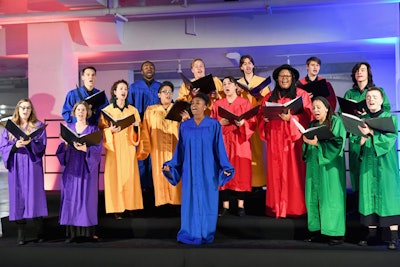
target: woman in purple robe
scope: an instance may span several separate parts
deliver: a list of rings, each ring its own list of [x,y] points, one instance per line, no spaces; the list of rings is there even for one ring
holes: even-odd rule
[[[62,225],[66,225],[66,243],[72,242],[82,238],[88,240],[95,241],[99,238],[95,234],[95,227],[98,223],[98,182],[99,166],[102,148],[101,143],[87,147],[86,143],[81,144],[76,142],[71,146],[66,142],[62,142],[58,147],[56,154],[61,165],[65,166],[62,178],[61,193],[60,215],[59,222]],[[86,102],[80,101],[75,104],[72,110],[72,114],[76,119],[76,123],[68,124],[70,129],[79,135],[84,135],[93,133],[99,131],[98,127],[93,125],[88,125],[87,120],[91,114],[91,110]]]
[[[9,195],[9,220],[17,222],[18,228],[18,244],[23,245],[26,243],[25,234],[26,219],[34,219],[37,232],[37,239],[34,241],[43,241],[43,217],[48,215],[45,191],[44,188],[44,179],[42,159],[44,155],[46,146],[46,134],[43,123],[38,120],[32,103],[29,99],[21,99],[16,106],[11,121],[30,138],[22,138],[24,137],[17,138],[12,133],[4,128],[0,142],[0,149],[4,164],[8,171]]]

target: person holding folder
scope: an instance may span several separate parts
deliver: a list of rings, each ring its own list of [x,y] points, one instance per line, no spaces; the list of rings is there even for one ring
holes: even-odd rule
[[[260,136],[266,143],[267,173],[266,214],[278,218],[284,218],[288,216],[300,216],[306,213],[306,209],[304,197],[305,177],[305,165],[302,159],[302,136],[292,119],[293,118],[306,127],[311,119],[311,101],[307,92],[299,88],[295,85],[299,77],[299,72],[294,68],[287,64],[280,66],[273,71],[273,78],[276,82],[274,90],[266,95],[262,101],[262,107],[268,101],[283,104],[292,100],[298,97],[302,98],[303,109],[301,113],[294,115],[289,110],[287,114],[283,113],[279,114],[279,119],[274,119],[264,118],[261,108],[258,117],[258,125],[260,132]]]
[[[165,119],[166,115],[171,109],[173,105],[172,101],[173,99],[174,85],[168,81],[164,81],[160,86],[158,94],[160,100],[159,104],[148,106],[145,112],[141,129],[141,138],[138,150],[138,159],[144,159],[151,154],[152,160],[152,172],[154,187],[155,206],[169,205],[181,205],[181,182],[176,186],[172,186],[165,178],[160,168],[165,161],[169,160],[172,156],[178,141],[178,130],[180,122]],[[189,114],[185,111],[186,115],[184,119],[189,118]]]
[[[326,81],[326,86],[329,92],[329,96],[326,96],[326,98],[329,102],[332,109],[334,112],[336,109],[336,105],[337,101],[335,92],[331,84],[328,80],[323,79],[322,77],[318,76],[320,69],[321,65],[321,61],[319,57],[312,56],[306,60],[306,64],[307,74],[306,76],[299,80],[297,86],[301,87],[305,85],[315,83],[319,81],[324,80]],[[309,97],[313,98],[314,97],[311,92]]]
[[[261,139],[258,127],[257,127],[250,139],[252,155],[252,187],[256,188],[260,188],[266,185],[266,179],[268,179],[265,172],[265,163],[263,159],[263,148],[264,144]],[[253,88],[257,86],[262,83],[265,78],[258,76],[254,74],[254,61],[252,56],[248,55],[243,55],[240,59],[240,69],[244,76],[237,81],[247,84],[249,88]],[[247,91],[243,90],[238,87],[238,93],[241,97],[246,98],[251,102],[252,106],[256,106],[261,104],[262,99],[266,94],[270,92],[269,86],[265,86],[260,92],[260,96],[254,96]]]
[[[329,237],[328,245],[339,245],[343,243],[346,227],[346,182],[344,149],[346,137],[346,131],[340,118],[334,115],[334,112],[326,98],[318,96],[313,99],[312,105],[312,109],[315,120],[310,123],[308,127],[314,127],[322,125],[326,125],[331,131],[334,137],[326,140],[320,140],[316,137],[309,139],[303,135],[303,159],[306,163],[306,173],[305,196],[306,204],[308,215],[308,228],[312,235],[306,242],[322,241],[321,234]]]
[[[24,98],[17,103],[11,120],[26,134],[42,129],[35,137],[25,140],[21,137],[19,140],[10,132],[6,129],[3,130],[0,142],[0,150],[5,167],[8,171],[9,205],[9,220],[16,222],[18,229],[18,245],[23,245],[26,243],[25,234],[27,219],[34,219],[36,230],[36,241],[43,241],[44,236],[43,227],[43,217],[48,215],[45,190],[44,187],[43,158],[47,144],[46,131],[42,122],[37,119],[34,107],[30,99]]]
[[[222,134],[229,161],[230,161],[236,171],[234,177],[228,182],[224,186],[220,187],[220,196],[222,203],[222,208],[218,216],[223,216],[228,214],[230,209],[229,200],[234,196],[237,200],[237,214],[241,217],[245,215],[244,201],[246,192],[251,192],[252,188],[252,169],[251,167],[252,163],[251,156],[252,158],[250,139],[256,127],[256,122],[255,117],[247,119],[236,120],[232,121],[227,118],[222,117],[218,111],[220,106],[221,107],[235,114],[242,114],[252,108],[250,101],[237,95],[237,83],[235,78],[229,76],[222,80],[225,97],[215,102],[212,110],[211,117],[217,119],[222,126]]]
[[[347,90],[343,97],[346,99],[350,99],[359,102],[366,100],[366,95],[367,89],[371,87],[375,87],[371,67],[368,62],[359,62],[354,65],[352,71],[351,76],[353,83],[352,89]],[[352,189],[355,194],[356,199],[358,199],[359,182],[360,172],[360,160],[359,162],[360,145],[356,135],[349,134],[349,164],[351,183]],[[385,93],[383,88],[379,88],[383,94],[383,101],[382,105],[383,110],[389,112],[391,108],[389,101]],[[358,116],[362,116],[367,114],[368,110],[358,111]],[[339,109],[339,113],[342,113],[341,109]]]
[[[193,99],[191,109],[193,116],[192,118],[181,123],[179,131],[178,143],[174,152],[172,159],[163,164],[163,171],[164,175],[172,185],[177,185],[182,180],[181,226],[177,236],[177,241],[187,244],[204,244],[213,242],[218,218],[218,186],[223,186],[234,176],[234,169],[230,163],[227,156],[222,135],[222,131],[220,123],[216,120],[205,115],[209,100],[208,96],[202,93],[198,93]]]
[[[72,123],[76,122],[76,118],[72,115],[72,110],[75,104],[76,103],[85,99],[101,91],[95,87],[96,75],[96,68],[92,66],[88,66],[83,68],[81,73],[81,78],[83,82],[83,85],[74,89],[70,90],[67,94],[65,100],[62,110],[62,115],[64,119],[67,123]],[[88,122],[89,124],[97,126],[99,120],[100,114],[100,110],[109,104],[108,99],[104,96],[104,103],[91,107],[92,111],[92,115]]]
[[[143,209],[143,203],[138,164],[136,153],[136,148],[139,144],[140,138],[139,123],[140,125],[140,118],[138,110],[134,107],[128,104],[127,98],[128,94],[128,83],[124,80],[118,80],[111,86],[111,104],[102,110],[115,119],[129,118],[130,115],[134,115],[135,119],[134,123],[127,127],[122,129],[121,126],[116,127],[113,123],[107,120],[102,113],[100,119],[99,128],[103,130],[103,144],[106,151],[105,161],[104,180],[105,206],[107,213],[114,213],[115,219],[122,219],[122,213],[126,210],[130,211]]]
[[[211,100],[205,114],[208,116],[211,114],[212,105],[216,100],[221,98],[223,95],[222,83],[220,79],[216,77],[212,77],[214,82],[216,90],[209,93],[209,96]],[[197,80],[201,78],[205,77],[206,70],[205,69],[205,65],[204,61],[200,58],[195,58],[197,59],[192,60],[190,67],[194,77],[193,81]],[[191,102],[193,98],[200,90],[200,88],[192,88],[188,87],[184,82],[180,88],[178,94],[177,100],[183,100],[187,102]]]
[[[398,226],[400,223],[400,184],[399,165],[396,142],[398,136],[398,132],[393,133],[374,130],[366,125],[364,127],[358,127],[363,135],[356,138],[360,145],[360,173],[359,204],[360,220],[362,224],[368,227],[368,235],[358,243],[362,246],[373,245],[377,243],[377,227],[390,227],[390,238],[387,249],[396,250],[398,246]],[[396,130],[398,129],[398,122],[397,118],[383,108],[384,99],[384,95],[381,89],[376,87],[371,87],[366,90],[366,102],[369,112],[363,118],[377,118],[388,117],[392,119]]]
[[[98,177],[99,171],[98,166],[100,162],[102,147],[101,143],[90,146],[86,144],[75,143],[71,147],[65,139],[58,147],[56,153],[58,159],[60,163],[64,168],[61,183],[61,194],[59,224],[66,226],[66,243],[75,241],[80,238],[85,238],[89,240],[99,240],[95,233],[95,227],[98,223],[98,218],[97,214],[98,208]],[[80,135],[93,133],[99,131],[98,127],[94,125],[88,125],[87,119],[91,117],[91,111],[88,104],[84,101],[80,101],[75,104],[72,110],[72,114],[76,118],[76,122],[68,125],[69,128]]]

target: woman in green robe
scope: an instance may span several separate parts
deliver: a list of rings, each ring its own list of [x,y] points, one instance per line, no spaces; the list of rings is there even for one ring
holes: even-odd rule
[[[307,240],[309,242],[321,240],[317,237],[321,234],[329,237],[328,245],[337,245],[342,244],[346,226],[345,219],[346,182],[345,171],[345,167],[344,148],[346,136],[346,131],[340,118],[334,115],[331,107],[328,101],[323,97],[314,97],[312,105],[312,111],[315,118],[308,127],[314,127],[324,125],[330,128],[334,137],[324,140],[318,140],[317,135],[312,139],[308,139],[303,134],[303,160],[306,161],[306,175],[305,196],[308,215],[308,230],[313,233],[313,237]]]
[[[382,108],[384,96],[382,92],[379,88],[368,88],[366,95],[366,102],[369,112],[364,118],[377,118],[390,117],[393,121],[395,133],[383,132],[367,127],[358,127],[364,136],[358,138],[361,146],[360,155],[361,162],[360,169],[360,181],[359,208],[361,223],[368,226],[369,231],[368,236],[359,243],[359,245],[371,245],[376,239],[376,233],[377,227],[390,227],[391,233],[388,249],[395,250],[398,245],[398,225],[400,222],[400,182],[398,156],[396,149],[396,144],[398,124],[397,118]]]

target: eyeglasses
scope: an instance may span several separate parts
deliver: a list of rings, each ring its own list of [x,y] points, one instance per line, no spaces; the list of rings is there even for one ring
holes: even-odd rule
[[[290,75],[278,75],[278,77],[282,79],[286,78],[287,79],[292,78],[292,76]]]
[[[19,106],[20,109],[25,110],[31,110],[32,108],[33,107],[29,107]]]
[[[173,91],[169,90],[167,91],[162,91],[160,92],[166,95],[169,94],[173,94]]]

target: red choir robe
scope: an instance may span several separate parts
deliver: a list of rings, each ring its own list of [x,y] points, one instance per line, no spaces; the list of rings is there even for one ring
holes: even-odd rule
[[[267,175],[267,186],[266,199],[267,215],[284,218],[288,216],[299,216],[306,213],[305,198],[305,164],[302,159],[302,135],[292,120],[292,117],[298,121],[306,128],[311,119],[311,100],[307,92],[297,87],[297,97],[302,95],[303,106],[304,110],[301,114],[291,115],[291,120],[287,122],[282,120],[271,120],[267,123],[263,119],[261,108],[258,117],[259,129],[262,140],[266,141]],[[282,97],[277,102],[282,104],[288,102],[293,99]],[[262,102],[262,106],[267,102],[272,92],[270,92],[264,98]]]
[[[256,127],[256,117],[244,121],[246,122],[240,128],[233,123],[228,125],[222,126],[222,132],[224,143],[229,160],[235,169],[235,173],[232,179],[219,189],[224,190],[228,189],[241,192],[251,192],[252,188],[252,156],[250,138],[254,132]],[[249,100],[238,96],[230,105],[226,98],[221,99],[216,101],[213,106],[211,116],[219,121],[223,118],[218,115],[218,105],[237,115],[240,115],[249,110],[253,107]]]

